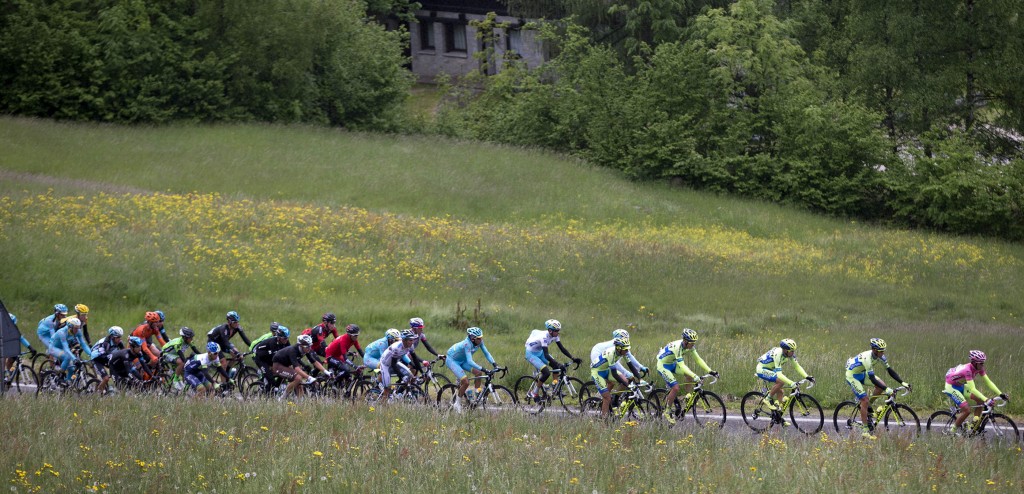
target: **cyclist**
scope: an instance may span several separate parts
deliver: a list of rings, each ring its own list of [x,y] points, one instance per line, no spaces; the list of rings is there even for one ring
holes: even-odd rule
[[[614,371],[609,374],[618,384],[618,389],[623,390],[627,387],[630,381],[636,380],[634,376],[635,370],[631,372],[630,369],[637,369],[642,373],[646,373],[650,370],[641,364],[630,352],[626,356],[628,361],[627,365],[623,365],[621,361],[615,361],[611,367]],[[614,338],[625,338],[628,340],[630,335],[627,330],[621,328],[612,331],[612,340],[605,341],[597,344],[592,348],[590,355],[591,363],[600,357],[605,350],[614,346]]]
[[[278,351],[283,349],[289,346],[290,329],[274,321],[270,326],[270,332],[254,340],[250,348],[253,353],[253,361],[261,371],[261,375],[265,391],[269,393],[275,385],[276,379],[272,370],[274,354]]]
[[[299,384],[303,382],[308,383],[313,382],[313,378],[308,375],[302,367],[301,361],[304,356],[315,368],[329,376],[333,375],[324,368],[316,353],[312,351],[312,338],[308,335],[302,334],[297,337],[297,344],[286,347],[276,352],[273,357],[272,371],[274,375],[289,381],[284,397],[291,393],[301,397],[305,391]]]
[[[184,352],[185,344],[192,350],[193,357],[201,352],[192,344],[195,335],[193,329],[186,327],[179,328],[179,337],[168,341],[161,349],[162,354],[161,359],[174,365],[175,369],[172,379],[172,384],[176,390],[180,390],[184,389],[184,366],[189,359],[185,357]]]
[[[401,331],[400,336],[400,340],[392,344],[385,350],[380,359],[379,369],[381,376],[381,383],[383,391],[381,395],[381,403],[385,403],[390,394],[391,374],[399,374],[403,377],[403,382],[409,382],[413,377],[409,368],[402,362],[402,358],[412,353],[415,341],[418,337],[411,329]]]
[[[152,374],[149,369],[143,356],[142,348],[144,341],[140,338],[132,335],[129,339],[129,344],[128,348],[116,350],[111,353],[108,363],[108,368],[112,376],[122,380],[142,381],[143,377],[135,366],[133,362],[137,360],[140,363],[141,371],[147,374]]]
[[[392,328],[386,331],[385,336],[373,342],[367,346],[363,358],[364,365],[368,368],[375,369],[379,368],[380,359],[384,351],[392,344],[401,339],[399,330]],[[409,363],[404,360],[405,363]]]
[[[425,327],[423,319],[418,317],[410,318],[409,325],[410,323],[410,328],[418,337],[413,347],[414,351],[418,348],[421,342],[426,349],[433,356],[442,360],[446,359],[446,355],[440,354],[430,345],[424,332]]]
[[[693,386],[697,379],[697,375],[684,363],[684,357],[691,354],[694,361],[704,372],[717,377],[719,372],[712,371],[705,361],[700,357],[695,348],[699,336],[695,330],[685,327],[681,333],[682,339],[673,341],[667,344],[657,356],[657,370],[665,382],[669,390],[665,400],[666,405],[662,417],[670,424],[676,424],[671,407],[679,392],[679,379],[682,374],[686,394],[683,398],[684,402],[690,399]]]
[[[240,325],[240,315],[235,311],[229,311],[226,315],[226,322],[210,330],[207,334],[208,342],[216,342],[223,352],[225,350],[231,353],[231,357],[225,358],[229,368],[232,368],[232,375],[235,370],[233,366],[239,358],[241,354],[237,349],[230,341],[232,337],[236,334],[240,336],[247,346],[251,346],[251,342]],[[220,357],[224,357],[223,353]]]
[[[614,372],[622,357],[628,357],[627,364],[633,372],[628,379],[636,381],[635,375],[643,371],[634,363],[636,359],[631,356],[629,335],[622,329],[608,346],[603,343],[596,344],[592,351],[602,348],[596,358],[592,358],[591,365],[591,376],[602,398],[602,417],[606,418],[609,416],[612,398],[612,390],[608,384],[608,378],[614,376],[618,380],[618,373]]]
[[[448,349],[446,363],[448,367],[459,381],[458,396],[471,400],[474,396],[466,394],[470,383],[466,373],[470,372],[476,377],[481,377],[483,368],[473,360],[472,354],[481,349],[484,356],[494,369],[498,367],[494,359],[483,343],[483,330],[478,327],[471,327],[466,330],[467,338],[456,343]],[[481,391],[478,386],[480,380],[477,380],[475,394]],[[459,399],[455,399],[455,406],[460,407]]]
[[[525,358],[539,373],[536,378],[537,389],[541,389],[551,373],[550,367],[557,368],[564,377],[566,370],[565,366],[558,363],[549,355],[549,345],[554,341],[563,354],[577,364],[581,363],[582,359],[572,356],[568,350],[564,347],[560,340],[561,323],[554,319],[550,319],[545,322],[545,330],[532,330],[525,344]],[[528,398],[534,398],[532,391],[528,394]]]
[[[9,383],[10,381],[7,373],[13,372],[13,368],[15,363],[15,358],[11,357],[6,359],[4,368],[6,372],[4,376],[5,381]],[[30,352],[33,357],[38,353],[31,345],[29,341],[22,335],[20,338],[20,343]],[[13,313],[9,313],[11,321],[17,326],[17,318]]]
[[[143,353],[148,361],[149,365],[156,366],[158,362],[161,352],[160,348],[167,344],[166,340],[164,336],[162,317],[158,312],[154,311],[145,312],[145,321],[133,330],[132,335],[141,339],[143,343],[142,348]],[[150,339],[155,336],[159,344],[159,347],[152,344]]]
[[[54,307],[54,313],[40,320],[37,329],[37,335],[45,348],[49,348],[54,333],[64,325],[60,322],[67,317],[68,309],[66,305],[58,303]]]
[[[339,335],[336,326],[336,314],[329,312],[322,315],[322,323],[302,331],[302,334],[311,336],[313,343],[312,350],[321,356],[325,356],[326,340],[329,333],[336,339]]]
[[[351,373],[355,371],[355,366],[347,357],[350,348],[354,347],[360,356],[363,357],[364,353],[358,342],[358,338],[361,328],[355,324],[348,324],[345,329],[345,333],[340,337],[335,339],[326,347],[325,354],[328,368],[340,372]]]
[[[987,358],[986,354],[979,350],[970,350],[969,355],[969,363],[950,368],[945,375],[945,386],[944,391],[953,401],[960,410],[949,432],[955,433],[970,413],[971,408],[967,402],[967,396],[976,403],[991,406],[993,401],[980,392],[974,382],[975,377],[980,377],[988,387],[1002,399],[1008,401],[1008,396],[1002,392],[998,388],[987,375],[985,365]],[[981,407],[974,409],[973,422],[980,422]]]
[[[804,378],[813,383],[815,379],[807,373],[798,362],[795,356],[796,342],[792,339],[787,338],[780,341],[779,346],[771,349],[761,356],[755,369],[756,376],[772,385],[768,393],[768,397],[765,401],[766,407],[772,410],[781,410],[782,389],[783,385],[791,386],[795,383],[781,372],[785,362],[791,361],[795,370]],[[783,421],[783,426],[788,425],[787,421]]]
[[[885,382],[875,375],[873,368],[876,363],[884,365],[889,375],[904,387],[910,388],[909,384],[903,381],[899,376],[890,366],[885,354],[887,343],[881,338],[870,338],[869,343],[871,349],[858,354],[848,359],[846,363],[846,379],[860,405],[862,434],[865,437],[872,438],[868,425],[869,395],[864,388],[867,379],[875,386],[870,398],[884,394],[889,397],[894,391],[887,386]]]
[[[81,331],[86,342],[91,346],[92,344],[88,331],[88,325],[89,307],[84,304],[76,304],[74,308],[76,312],[76,316],[82,323]]]
[[[206,368],[213,366],[225,379],[225,383],[229,380],[226,372],[223,368],[220,359],[220,354],[221,350],[220,345],[214,342],[208,342],[207,347],[207,352],[195,355],[184,365],[184,377],[187,384],[195,388],[200,396],[207,394],[215,387],[206,372]]]
[[[73,342],[77,341],[82,350],[92,359],[92,353],[90,348],[85,341],[81,333],[82,322],[74,316],[66,320],[66,325],[54,333],[50,345],[47,350],[48,354],[60,360],[62,372],[64,371],[66,380],[70,380],[71,375],[68,371],[73,363],[78,359],[71,348]]]
[[[107,331],[107,335],[99,340],[92,347],[92,357],[91,361],[97,375],[101,379],[97,389],[102,393],[105,392],[110,376],[108,369],[110,355],[115,351],[125,348],[122,342],[123,330],[120,326],[111,326]]]

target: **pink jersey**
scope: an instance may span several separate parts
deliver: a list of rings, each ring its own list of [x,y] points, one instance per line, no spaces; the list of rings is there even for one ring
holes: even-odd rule
[[[963,364],[948,370],[945,377],[947,383],[951,385],[963,385],[967,381],[973,380],[975,376],[985,376],[986,374],[985,369],[976,369],[969,363]]]

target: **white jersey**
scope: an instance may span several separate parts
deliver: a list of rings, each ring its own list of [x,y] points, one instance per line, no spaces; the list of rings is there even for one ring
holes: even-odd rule
[[[615,345],[614,344],[614,340],[607,341],[596,344],[592,349],[590,356],[592,365],[600,362],[601,357],[605,350]],[[640,368],[643,367],[632,354],[631,352],[627,352],[626,356],[635,367]],[[614,364],[620,365],[617,360]]]
[[[551,343],[560,341],[558,334],[551,336],[549,331],[543,330],[532,330],[525,344],[526,351],[539,353],[543,351],[543,349],[548,347]]]
[[[401,340],[389,346],[382,354],[380,360],[380,365],[383,367],[388,367],[398,360],[412,352],[415,349],[411,346],[407,348]]]
[[[219,359],[219,355],[215,354],[215,356],[211,359],[208,352],[205,352],[200,354],[195,355],[194,358],[199,364],[202,368],[206,368],[213,364],[215,366],[220,364]]]

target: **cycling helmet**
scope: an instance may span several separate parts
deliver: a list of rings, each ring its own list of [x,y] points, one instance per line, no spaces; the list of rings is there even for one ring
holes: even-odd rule
[[[179,335],[185,338],[194,338],[194,331],[190,328],[186,327],[182,327],[179,331]]]
[[[145,317],[145,321],[148,323],[153,323],[160,322],[161,319],[159,314],[156,312],[151,312],[153,311],[149,312],[146,312]]]
[[[82,324],[81,320],[76,317],[70,317],[65,320],[65,323],[70,327],[78,328],[82,326]]]
[[[75,307],[76,312],[80,314],[88,314],[89,312],[89,307],[84,304],[77,304]]]
[[[617,329],[612,332],[612,337],[615,338],[619,338],[623,337],[625,338],[629,338],[629,332],[624,329]]]
[[[404,340],[414,340],[418,339],[418,335],[411,330],[412,329],[409,329],[401,331],[401,339]]]
[[[123,337],[124,332],[122,328],[118,326],[112,326],[107,331],[109,336],[114,337]]]
[[[416,317],[409,320],[410,328],[416,329],[414,328],[423,328],[424,326],[424,321],[420,318]]]
[[[303,334],[297,337],[297,342],[299,346],[306,346],[308,347],[313,345],[312,336]]]
[[[154,312],[158,315],[159,319],[159,322],[164,322],[165,320],[165,315],[163,311],[159,310],[155,310]]]
[[[683,328],[682,335],[683,339],[687,342],[695,342],[699,339],[696,331],[692,329],[688,328]]]
[[[614,346],[618,349],[629,349],[631,345],[630,344],[630,340],[628,336],[624,337],[620,336],[613,339]]]
[[[481,328],[477,327],[471,327],[467,329],[467,333],[468,337],[482,338],[483,336],[483,332]]]
[[[220,351],[220,346],[218,343],[214,342],[210,342],[207,344],[207,348],[208,352],[213,353],[219,353]]]
[[[973,363],[983,363],[987,360],[987,356],[983,351],[977,350],[971,350],[969,353],[970,361]]]
[[[346,333],[355,336],[359,335],[361,329],[358,325],[354,324],[350,324],[346,326]]]
[[[871,338],[870,341],[870,345],[872,349],[877,350],[886,350],[886,343],[883,339],[879,338]]]
[[[550,331],[554,331],[556,332],[560,331],[562,327],[560,322],[554,319],[550,319],[545,322],[545,328]]]
[[[9,313],[11,319],[14,324],[17,324],[17,317],[13,313]]]
[[[271,332],[277,337],[284,338],[288,338],[290,335],[290,329],[284,326],[279,325]]]
[[[787,350],[796,350],[796,344],[794,340],[788,338],[780,341],[779,345],[782,349]]]
[[[66,305],[58,303],[54,307],[54,311],[62,314],[66,314],[68,313],[68,309]]]
[[[132,347],[140,347],[142,344],[142,339],[136,336],[131,336],[129,339],[129,345]]]
[[[239,322],[240,318],[239,314],[235,311],[229,311],[226,315],[226,317],[227,321],[232,322]]]
[[[391,343],[400,339],[401,339],[401,333],[398,329],[391,328],[386,331],[385,336],[388,342]]]
[[[329,313],[325,313],[322,317],[322,322],[336,323],[336,316],[334,313],[328,312]]]

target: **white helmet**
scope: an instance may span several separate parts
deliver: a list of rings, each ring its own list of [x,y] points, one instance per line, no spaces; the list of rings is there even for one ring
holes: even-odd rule
[[[123,337],[123,330],[121,327],[117,326],[113,326],[108,329],[108,335],[114,337]]]
[[[303,346],[312,346],[313,342],[310,335],[303,334],[297,337],[297,341],[298,345]]]
[[[81,320],[76,317],[70,317],[65,321],[66,323],[69,327],[79,328],[83,325],[82,324]]]

